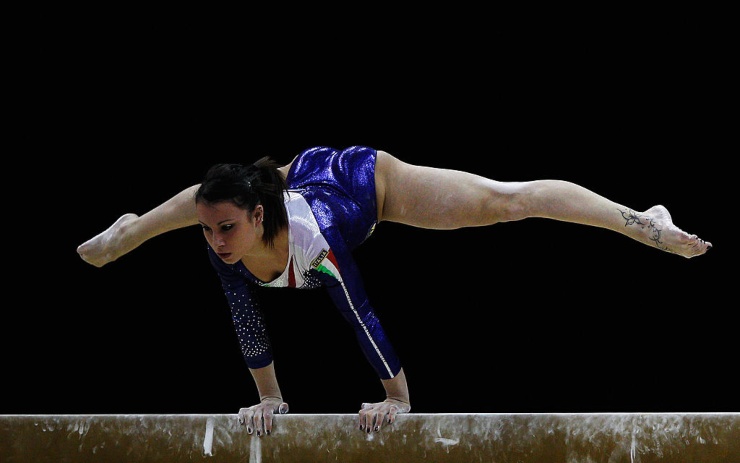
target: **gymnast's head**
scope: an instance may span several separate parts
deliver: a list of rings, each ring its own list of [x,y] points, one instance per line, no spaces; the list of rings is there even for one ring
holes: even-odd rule
[[[269,157],[264,157],[249,165],[220,163],[212,166],[207,172],[196,192],[195,197],[198,219],[212,248],[223,258],[217,247],[228,249],[227,245],[229,238],[238,233],[247,233],[246,239],[259,238],[267,246],[274,247],[274,241],[279,232],[287,226],[288,222],[284,199],[286,184],[284,179],[278,170],[279,165]],[[230,256],[237,260],[242,256]]]

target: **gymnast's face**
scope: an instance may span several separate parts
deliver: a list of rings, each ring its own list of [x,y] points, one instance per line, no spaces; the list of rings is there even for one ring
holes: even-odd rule
[[[200,203],[196,204],[198,220],[202,227],[204,235],[209,245],[226,264],[234,264],[243,258],[260,250],[262,245],[261,239],[262,229],[263,207],[257,204],[252,214],[229,201],[212,204]]]

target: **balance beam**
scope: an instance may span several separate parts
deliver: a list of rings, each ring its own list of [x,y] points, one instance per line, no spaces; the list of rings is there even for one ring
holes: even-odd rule
[[[0,461],[5,463],[114,462],[200,462],[361,463],[468,462],[569,463],[573,462],[646,463],[719,463],[740,462],[740,413],[605,413],[541,414],[434,414],[413,413],[398,416],[396,423],[371,434],[359,431],[357,414],[277,415],[271,436],[250,435],[238,423],[236,414],[190,415],[0,415]]]

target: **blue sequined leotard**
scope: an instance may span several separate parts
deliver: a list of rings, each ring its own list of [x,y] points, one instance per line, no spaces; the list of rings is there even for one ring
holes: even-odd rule
[[[270,344],[257,294],[259,286],[303,288],[325,287],[334,303],[353,328],[364,354],[382,379],[392,379],[400,370],[401,364],[368,300],[359,271],[351,254],[352,250],[370,236],[377,222],[377,209],[374,174],[377,151],[367,147],[356,146],[341,150],[325,147],[315,147],[304,151],[295,158],[286,179],[288,190],[284,196],[289,222],[289,262],[282,275],[270,282],[259,281],[241,262],[226,264],[208,247],[211,263],[218,273],[232,312],[232,317],[246,363],[251,368],[261,368],[273,362]]]

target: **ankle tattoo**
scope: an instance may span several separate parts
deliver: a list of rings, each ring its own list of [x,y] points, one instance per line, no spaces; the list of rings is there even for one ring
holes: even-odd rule
[[[624,211],[620,210],[621,215],[625,220],[625,227],[636,225],[643,228],[647,227],[649,232],[648,240],[652,241],[656,247],[662,250],[668,250],[667,246],[661,241],[662,229],[659,228],[653,218],[643,217],[634,211],[628,209]]]

